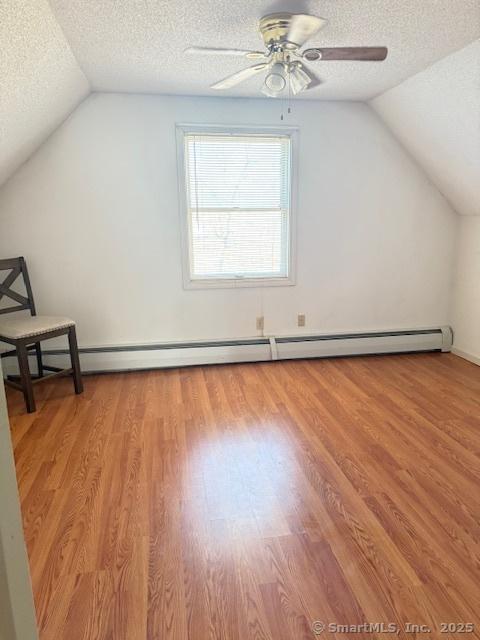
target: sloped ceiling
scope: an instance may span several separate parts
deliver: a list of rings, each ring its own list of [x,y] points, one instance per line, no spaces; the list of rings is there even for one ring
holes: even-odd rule
[[[466,215],[480,215],[480,39],[468,46],[445,58],[372,101],[372,106],[416,159],[439,189],[447,198],[458,213]]]
[[[371,103],[460,213],[480,214],[479,175],[479,99],[479,43],[469,44],[480,36],[480,0],[290,0],[247,0],[232,2],[225,0],[122,0],[16,0],[0,0],[0,184],[6,180],[65,118],[91,90],[205,95],[220,94],[207,89],[210,83],[241,68],[243,60],[205,57],[198,59],[183,55],[183,49],[190,45],[259,48],[260,41],[256,29],[258,18],[269,12],[285,10],[323,15],[330,22],[310,44],[315,45],[388,45],[390,57],[383,63],[318,62],[315,68],[324,83],[301,97],[317,99],[369,99],[387,90]],[[259,95],[259,85],[248,83],[221,95]],[[433,63],[427,70],[404,80]]]
[[[261,16],[275,11],[305,12],[324,17],[328,20],[327,25],[309,42],[309,46],[335,46],[388,45],[390,54],[384,63],[319,62],[311,64],[324,83],[300,95],[301,99],[344,99],[367,100],[392,87],[439,59],[480,37],[480,0],[272,0],[122,0],[50,0],[55,14],[67,37],[72,49],[91,82],[94,90],[107,91],[207,95],[220,95],[208,86],[214,82],[249,65],[248,61],[236,58],[205,56],[186,56],[182,51],[192,45],[259,49],[262,45],[257,24]],[[262,79],[259,75],[221,95],[258,97]]]
[[[89,83],[80,69],[62,32],[52,13],[47,0],[23,0],[19,1],[1,0],[0,5],[0,185],[13,173],[89,92]]]

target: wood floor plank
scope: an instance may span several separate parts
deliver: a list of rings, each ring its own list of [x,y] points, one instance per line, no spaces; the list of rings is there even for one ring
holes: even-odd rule
[[[25,415],[20,394],[7,391],[24,523],[41,640],[301,640],[314,638],[313,622],[359,625],[356,633],[324,630],[322,638],[385,638],[379,628],[361,628],[367,623],[397,623],[399,638],[480,638],[480,368],[450,354],[412,354],[405,355],[213,366],[102,375],[85,377],[86,394],[74,397],[67,380],[46,383],[41,390],[36,414]],[[440,632],[440,623],[475,623],[473,633]],[[405,632],[406,622],[431,626],[428,633]]]

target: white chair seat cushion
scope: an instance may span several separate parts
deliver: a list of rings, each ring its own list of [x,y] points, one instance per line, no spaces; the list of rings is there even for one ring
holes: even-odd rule
[[[36,336],[59,329],[70,327],[75,325],[74,321],[68,318],[63,317],[41,316],[23,316],[6,319],[0,319],[0,340],[2,336],[11,339],[18,339]]]

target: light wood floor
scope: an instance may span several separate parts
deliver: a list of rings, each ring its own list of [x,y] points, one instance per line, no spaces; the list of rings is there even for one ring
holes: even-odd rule
[[[9,393],[13,438],[41,640],[150,640],[157,639],[292,640],[311,639],[313,621],[350,625],[371,622],[426,624],[433,630],[423,634],[399,633],[399,637],[480,638],[480,368],[447,353],[204,367],[86,377],[84,396],[74,396],[68,379],[37,387],[38,413],[25,414],[19,393]],[[475,634],[439,633],[441,623],[477,623]],[[387,637],[379,632],[350,634],[323,633],[322,637],[357,638]]]

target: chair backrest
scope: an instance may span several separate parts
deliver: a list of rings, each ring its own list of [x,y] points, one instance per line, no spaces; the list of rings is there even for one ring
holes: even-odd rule
[[[25,259],[22,257],[7,259],[0,259],[0,303],[4,297],[9,298],[17,304],[0,309],[0,315],[22,310],[30,310],[31,315],[36,315],[34,300]],[[10,288],[19,276],[22,278],[25,286],[26,296],[18,293]],[[4,272],[8,272],[5,278]]]

